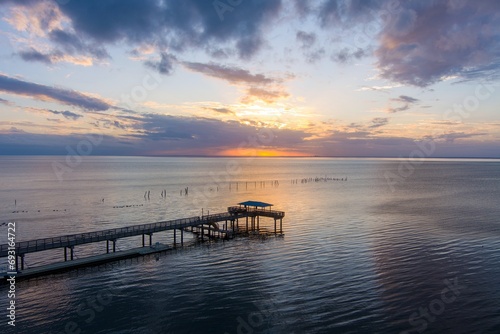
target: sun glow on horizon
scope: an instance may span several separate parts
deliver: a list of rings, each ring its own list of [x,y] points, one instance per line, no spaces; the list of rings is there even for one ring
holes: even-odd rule
[[[228,149],[220,152],[219,156],[226,156],[249,157],[307,157],[312,155],[306,153],[294,151],[278,150],[266,149],[260,150],[262,149]]]

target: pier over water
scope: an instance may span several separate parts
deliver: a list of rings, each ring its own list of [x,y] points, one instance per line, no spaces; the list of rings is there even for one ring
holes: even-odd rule
[[[270,210],[272,204],[254,201],[247,201],[234,206],[228,207],[227,212],[178,219],[91,232],[52,237],[26,241],[17,242],[15,246],[16,251],[15,260],[17,276],[36,276],[71,268],[110,261],[120,258],[148,254],[162,251],[184,245],[184,233],[193,233],[199,240],[212,239],[230,239],[239,234],[260,231],[260,217],[274,218],[274,235],[283,235],[282,222],[285,215],[283,211]],[[39,252],[59,248],[64,248],[64,262],[27,269],[25,273],[25,263],[24,258],[26,254]],[[74,250],[75,246],[97,242],[106,242],[106,254],[74,260]],[[116,244],[120,238],[142,235],[142,247],[124,251],[116,251]],[[173,231],[173,246],[159,245],[153,246],[153,234],[163,231]],[[7,257],[9,248],[8,244],[2,244],[0,248],[0,258]],[[177,235],[178,231],[180,234],[179,241]]]

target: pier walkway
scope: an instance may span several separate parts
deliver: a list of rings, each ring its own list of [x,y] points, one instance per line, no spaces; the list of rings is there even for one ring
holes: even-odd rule
[[[67,235],[33,240],[17,242],[15,246],[15,255],[16,272],[24,269],[24,255],[31,253],[60,248],[64,248],[64,260],[68,262],[68,248],[70,252],[70,260],[73,260],[74,247],[78,245],[106,241],[106,253],[110,253],[110,241],[112,245],[112,251],[116,253],[116,243],[118,239],[135,236],[142,235],[142,247],[146,247],[145,236],[149,236],[149,244],[151,248],[153,234],[164,231],[173,230],[174,234],[173,248],[177,246],[177,230],[180,230],[180,244],[183,246],[184,232],[191,232],[197,234],[202,241],[204,237],[229,239],[238,233],[259,230],[259,223],[260,217],[274,218],[274,234],[282,234],[282,219],[286,213],[265,208],[271,204],[252,201],[242,203],[238,206],[228,207],[228,212],[158,222],[124,227],[91,232]],[[10,248],[8,244],[2,244],[0,248],[0,258],[8,256]],[[240,219],[245,219],[245,228],[239,226]],[[261,203],[254,206],[244,205],[247,203]],[[279,220],[279,229],[276,227]]]

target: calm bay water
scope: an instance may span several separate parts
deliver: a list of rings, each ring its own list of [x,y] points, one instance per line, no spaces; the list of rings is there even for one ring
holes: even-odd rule
[[[284,238],[240,238],[226,242],[205,243],[153,256],[122,261],[17,283],[17,333],[402,333],[500,333],[500,160],[431,160],[419,165],[394,185],[393,192],[386,179],[387,171],[396,174],[404,162],[396,159],[296,159],[274,158],[245,159],[207,158],[86,157],[59,181],[53,169],[53,162],[65,164],[64,157],[0,157],[0,204],[1,222],[17,221],[17,241],[118,227],[198,215],[225,211],[228,206],[248,199],[274,203],[275,209],[285,211]],[[26,256],[28,267],[64,259],[62,249]],[[106,249],[104,243],[74,248],[76,256],[81,257]],[[140,246],[140,237],[118,241],[119,250]],[[302,178],[326,177],[348,180],[301,183]],[[171,242],[173,235],[163,232],[154,235],[153,242]],[[4,285],[0,287],[0,309],[5,311],[7,289]],[[2,310],[1,332],[7,332],[6,318]],[[180,194],[188,186],[189,196]],[[3,244],[7,232],[2,225]],[[150,200],[143,198],[149,190]]]

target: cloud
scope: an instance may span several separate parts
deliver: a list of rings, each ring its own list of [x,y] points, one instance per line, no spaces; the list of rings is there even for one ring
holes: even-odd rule
[[[82,115],[78,114],[68,111],[63,111],[45,110],[48,112],[53,113],[51,114],[61,115],[67,119],[76,120],[77,120],[82,117],[83,117]]]
[[[317,40],[317,36],[314,32],[308,33],[304,31],[299,30],[296,34],[296,39],[299,43],[300,48],[303,50],[303,54],[305,59],[308,63],[314,63],[322,59],[326,52],[323,47],[319,47],[312,50],[313,46],[315,45]]]
[[[216,8],[213,1],[195,0],[178,1],[174,0],[159,1],[149,0],[139,2],[132,0],[94,2],[90,1],[72,1],[60,6],[60,10],[70,19],[73,29],[85,35],[96,42],[110,44],[120,42],[132,44],[147,42],[177,51],[216,44],[227,43],[235,46],[241,58],[247,58],[253,55],[259,50],[263,43],[264,26],[274,18],[281,6],[281,0],[272,0],[260,2],[250,1],[244,1],[235,6],[230,6],[231,10],[225,13],[222,18]]]
[[[268,103],[272,103],[279,99],[285,98],[289,96],[282,84],[285,79],[267,76],[263,74],[254,74],[249,71],[239,67],[222,65],[211,63],[207,64],[203,63],[183,62],[183,65],[190,70],[201,73],[208,76],[224,80],[231,84],[237,85],[245,87],[246,94],[242,99],[242,103],[250,103],[256,100],[260,100]]]
[[[391,89],[401,87],[400,83],[395,85],[376,86],[364,86],[356,90],[357,91],[378,91],[386,93]]]
[[[404,103],[404,105],[399,107],[395,107],[389,108],[388,107],[387,112],[392,113],[396,113],[402,111],[408,110],[409,109],[411,104],[415,104],[419,102],[421,100],[408,96],[405,95],[401,95],[397,98],[392,98],[391,101],[400,102]]]
[[[400,95],[398,98],[394,98],[391,100],[396,101],[403,102],[412,104],[415,103],[419,102],[419,99],[414,98],[409,96],[404,95]]]
[[[6,105],[10,105],[8,106],[12,105],[12,102],[9,101],[2,98],[0,98],[0,103]]]
[[[453,143],[455,140],[459,139],[463,139],[475,137],[480,136],[487,135],[487,133],[475,133],[455,132],[451,132],[444,134],[440,135],[435,139],[441,139],[447,142]]]
[[[367,55],[366,51],[358,47],[355,51],[350,48],[344,48],[332,54],[331,59],[334,61],[341,63],[345,63],[354,59],[358,60],[366,56]]]
[[[241,144],[248,143],[249,139],[256,136],[259,132],[259,127],[244,124],[234,121],[223,121],[215,119],[200,117],[185,117],[155,114],[146,114],[139,116],[120,116],[128,122],[134,121],[130,127],[134,132],[129,136],[137,140],[136,145],[142,147],[150,154],[187,154],[218,154],[224,150],[235,149]],[[260,149],[269,148],[292,147],[303,142],[308,133],[298,130],[270,128],[265,130],[273,133],[273,140]]]
[[[311,123],[310,131],[273,128],[261,128],[256,124],[248,125],[233,121],[223,121],[200,117],[184,117],[155,114],[133,115],[120,115],[116,121],[103,123],[104,128],[116,127],[126,130],[126,134],[115,136],[104,135],[101,143],[93,148],[92,155],[216,155],[222,152],[235,152],[239,146],[257,150],[279,150],[287,152],[307,152],[311,154],[329,156],[406,156],[416,148],[414,138],[384,135],[378,128],[388,123],[385,118],[375,118],[364,124],[341,125],[329,123],[322,126],[329,126],[328,132],[321,136],[311,138],[311,133],[317,133],[316,127]],[[42,154],[67,155],[66,145],[73,146],[93,133],[62,135],[31,133],[18,128],[11,128],[7,130],[0,130],[0,154]],[[499,157],[498,142],[466,140],[483,134],[478,132],[455,132],[440,136],[435,156],[454,156],[493,157]],[[258,134],[264,134],[268,140],[265,144],[258,140]],[[45,130],[36,124],[26,124],[37,131]],[[61,127],[57,123],[52,127]],[[461,139],[457,144],[456,139]]]
[[[49,36],[50,40],[54,42],[63,48],[67,54],[71,54],[72,55],[76,54],[80,55],[83,54],[87,54],[99,59],[109,58],[110,57],[106,50],[103,47],[96,43],[89,43],[76,34],[67,32],[60,29],[55,29],[49,32]]]
[[[145,65],[153,69],[158,71],[160,73],[165,75],[169,75],[172,74],[173,70],[173,64],[177,61],[176,57],[170,54],[163,52],[160,55],[160,60],[158,61],[152,61],[150,60],[145,62]]]
[[[424,87],[452,76],[468,79],[495,77],[500,69],[500,18],[497,14],[500,9],[498,1],[449,0],[432,2],[400,2],[401,7],[391,15],[387,15],[384,27],[380,35],[380,44],[375,53],[378,59],[377,63],[382,77],[397,82],[409,85]]]
[[[89,136],[96,139],[96,133],[63,135],[38,133],[32,133],[13,128],[8,130],[0,131],[0,155],[59,155],[63,156],[68,154],[66,146],[74,147],[80,142],[89,140]],[[92,155],[121,155],[140,154],[140,151],[131,146],[129,141],[121,142],[124,140],[106,135],[102,135],[102,142],[98,145],[92,146]],[[61,127],[57,123],[53,126]]]
[[[255,100],[259,100],[263,101],[267,103],[272,103],[280,99],[287,98],[289,95],[289,93],[283,90],[272,90],[253,87],[249,87],[247,91],[247,95],[243,98],[242,102],[249,103]]]
[[[40,62],[48,65],[53,64],[60,62],[68,62],[77,65],[85,66],[89,66],[93,65],[93,58],[88,56],[82,55],[77,55],[73,56],[65,53],[59,50],[55,49],[47,53],[43,53],[31,47],[28,49],[17,52],[17,55],[21,57],[24,60],[30,62]]]
[[[296,38],[297,40],[300,44],[301,48],[306,48],[304,49],[311,48],[315,43],[317,38],[315,33],[309,33],[299,30],[296,34]]]
[[[143,45],[154,45],[157,50],[168,50],[169,54],[179,57],[179,53],[202,50],[212,57],[226,58],[234,55],[246,60],[255,56],[266,44],[265,37],[269,27],[286,13],[302,22],[309,17],[323,30],[297,30],[294,36],[301,48],[308,50],[319,44],[323,47],[303,53],[306,61],[314,63],[328,53],[335,62],[344,63],[374,55],[381,77],[396,83],[424,87],[439,81],[455,78],[461,80],[494,79],[500,77],[500,6],[497,0],[390,1],[374,0],[325,0],[307,3],[297,0],[285,3],[280,0],[223,2],[227,10],[222,16],[212,1],[200,0],[167,0],[163,1],[149,0],[138,2],[134,0],[110,1],[70,1],[59,5],[54,1],[24,1],[21,5],[18,1],[4,0],[11,5],[11,14],[6,20],[19,31],[26,31],[49,40],[53,46],[52,50],[31,49],[31,45],[25,46],[19,54],[24,60],[41,62],[70,61],[80,64],[88,64],[91,60],[109,57],[105,48],[123,43],[134,48]],[[161,55],[159,63],[146,63],[166,74],[171,72],[173,62]],[[348,43],[339,43],[339,35],[350,35]]]
[[[370,128],[378,128],[384,126],[388,124],[389,120],[388,118],[383,118],[379,117],[371,120],[371,124],[372,123],[369,127]]]
[[[223,114],[234,115],[235,113],[234,111],[228,108],[222,107],[218,108],[216,107],[203,107],[203,109],[208,110],[214,111],[217,113]]]
[[[405,105],[400,107],[396,107],[388,108],[387,112],[388,111],[390,113],[395,113],[408,110],[410,108],[408,104]]]
[[[36,36],[45,36],[48,31],[62,28],[64,19],[56,3],[51,1],[37,1],[31,0],[20,3],[17,1],[12,1],[4,0],[3,3],[11,3],[15,5],[10,8],[10,15],[5,17],[5,21],[14,27],[17,31],[25,31]]]
[[[35,62],[34,61],[43,63],[48,64],[52,64],[52,58],[50,55],[44,54],[38,51],[33,48],[31,48],[28,50],[20,51],[18,54],[23,60],[31,62]]]
[[[218,78],[226,81],[230,83],[263,84],[269,84],[278,81],[263,74],[253,74],[247,70],[238,67],[232,66],[234,67],[210,63],[210,64],[191,62],[183,62],[184,66],[193,71],[201,73],[211,77]]]
[[[325,0],[315,8],[314,12],[319,19],[321,26],[326,27],[351,25],[358,23],[362,23],[370,21],[376,18],[377,12],[383,5],[383,1],[377,0],[353,0],[349,1]]]
[[[75,106],[88,110],[95,111],[103,111],[112,107],[106,102],[102,100],[82,94],[73,90],[69,90],[65,89],[42,85],[25,81],[0,74],[0,91],[13,94],[31,97],[42,100],[50,100],[59,102],[63,104]]]
[[[396,83],[421,87],[425,87],[437,82],[456,77],[462,81],[482,79],[497,80],[500,76],[500,18],[499,14],[500,4],[495,0],[476,1],[471,0],[413,1],[353,0],[325,0],[306,4],[301,1],[294,1],[295,8],[300,17],[312,16],[323,30],[334,34],[349,35],[349,40],[342,44],[337,39],[330,45],[337,49],[331,56],[332,60],[341,63],[371,55],[372,48],[381,77]]]

